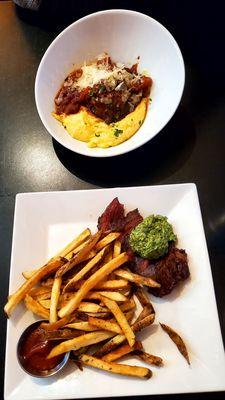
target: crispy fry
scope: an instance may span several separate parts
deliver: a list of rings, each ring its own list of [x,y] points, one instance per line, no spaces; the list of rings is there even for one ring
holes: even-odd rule
[[[133,298],[129,299],[131,300],[125,300],[127,301],[122,304],[121,305],[120,307],[121,311],[128,311],[136,308],[136,306],[135,302]]]
[[[89,278],[88,278],[72,299],[59,311],[59,317],[61,318],[72,313],[79,305],[82,300],[89,291],[93,288],[106,276],[127,261],[128,261],[128,257],[126,253],[122,253],[116,258],[115,258],[108,263],[106,264],[102,267]]]
[[[98,314],[104,313],[108,311],[106,307],[103,307],[98,304],[89,302],[81,302],[77,309],[79,312],[88,313],[100,313]],[[52,302],[48,299],[46,300],[40,300],[40,303],[44,308],[49,309],[50,309],[51,303]],[[58,308],[68,303],[64,301],[64,302],[58,304]],[[55,322],[54,320],[53,322]]]
[[[160,325],[164,331],[168,334],[171,339],[175,344],[180,352],[186,360],[189,365],[190,365],[190,361],[187,349],[185,344],[183,340],[172,328],[167,325],[160,323]]]
[[[111,247],[108,252],[105,256],[103,262],[103,264],[105,264],[112,260],[113,256],[113,252]],[[110,248],[110,245],[109,246]]]
[[[113,336],[113,333],[109,332],[101,331],[96,331],[98,332],[93,332],[82,335],[71,340],[67,340],[67,341],[61,343],[53,348],[48,355],[47,358],[48,359],[58,355],[73,350],[77,350],[81,348],[82,347],[93,344],[98,343],[109,338]]]
[[[78,236],[73,239],[68,245],[57,254],[54,258],[56,258],[60,256],[62,257],[66,257],[71,252],[80,245],[87,239],[89,238],[91,233],[90,231],[91,230],[87,228]]]
[[[94,292],[90,292],[88,293],[86,298],[88,299],[92,299],[101,300],[101,296],[104,296],[110,299],[114,300],[118,302],[123,302],[127,301],[127,297],[125,296],[121,293],[114,291],[101,291],[97,292],[98,291]]]
[[[130,284],[127,280],[121,279],[115,279],[117,280],[113,280],[103,281],[103,280],[96,285],[93,289],[94,290],[105,290],[128,289],[130,288]],[[85,282],[85,280],[78,281],[80,282],[75,283],[74,287],[72,287],[71,286],[70,291],[73,291],[78,289],[82,287]],[[53,283],[53,280],[48,279],[47,281],[42,283],[42,285],[49,287],[51,287]]]
[[[89,239],[86,245],[81,249],[79,253],[78,253],[69,261],[59,269],[56,273],[56,277],[62,276],[67,272],[86,259],[86,258],[94,247],[98,241],[101,235],[101,231],[99,231]]]
[[[133,366],[117,364],[113,363],[108,363],[102,360],[92,356],[84,354],[84,355],[80,356],[80,360],[81,360],[83,364],[90,366],[107,371],[112,373],[130,376],[132,376],[149,379],[152,375],[152,373],[149,369],[142,367]]]
[[[56,278],[55,279],[52,288],[50,304],[50,315],[49,322],[51,323],[56,322],[58,318],[57,313],[58,301],[59,301],[61,285],[62,283],[62,278],[60,277]]]
[[[94,354],[96,357],[101,357],[110,352],[125,341],[126,337],[124,336],[126,335],[118,334],[111,339],[102,346],[101,349],[97,350]],[[155,316],[155,314],[151,314],[145,318],[141,321],[137,323],[135,321],[135,323],[131,325],[132,329],[135,333],[145,328],[153,323]]]
[[[44,323],[46,322],[41,323],[40,327],[44,329],[49,331],[53,331],[61,328],[65,326],[71,320],[71,316],[67,316],[63,318],[54,323]]]
[[[38,269],[35,269],[31,270],[23,271],[22,274],[23,277],[28,280],[29,279],[33,276],[31,275],[35,275],[34,274],[37,270]]]
[[[100,313],[107,312],[107,308],[101,306],[97,304],[89,302],[81,302],[78,307],[78,311],[82,312],[91,313]]]
[[[136,286],[135,294],[141,304],[143,308],[147,307],[149,309],[149,313],[155,313],[154,308],[151,303],[149,299],[149,295],[146,293],[145,289],[139,286],[137,288]]]
[[[72,286],[72,288],[74,287],[74,283],[78,281],[84,277],[86,273],[90,271],[93,267],[99,263],[104,256],[107,251],[107,246],[100,251],[100,252],[96,254],[96,256],[91,259],[73,278],[66,284],[63,290],[63,292],[69,291]]]
[[[28,295],[27,294],[24,300],[26,308],[30,310],[35,314],[45,319],[49,319],[49,311],[47,310],[39,303],[30,296]]]
[[[10,315],[15,308],[25,297],[28,292],[42,279],[47,275],[53,273],[64,264],[64,260],[60,258],[52,261],[46,264],[38,270],[13,294],[10,297],[4,308],[4,310],[9,317]]]
[[[141,320],[137,322],[137,321],[132,324],[132,328],[134,332],[138,332],[145,328],[149,326],[154,322],[155,318],[155,314],[150,314]]]
[[[110,233],[101,240],[96,244],[95,249],[98,251],[105,247],[106,246],[111,243],[115,240],[120,236],[120,233],[116,232],[111,232],[113,233]]]
[[[41,337],[43,341],[48,340],[69,340],[79,336],[83,334],[83,332],[81,331],[69,329],[56,329],[58,330],[48,331],[50,330],[44,331],[41,333]]]
[[[136,323],[137,323],[142,320],[149,315],[150,315],[149,309],[148,306],[145,306],[142,310],[138,317],[137,318],[135,322]]]
[[[114,300],[111,300],[103,296],[102,295],[102,300],[103,302],[113,314],[118,323],[127,339],[128,342],[131,347],[133,347],[135,342],[135,336],[125,316],[118,305]]]
[[[102,330],[102,328],[99,328],[96,326],[91,325],[89,322],[84,321],[80,321],[78,322],[74,322],[66,325],[66,327],[73,329],[87,331],[87,332],[91,332],[99,330]]]
[[[118,334],[118,333],[122,333],[122,331],[119,325],[115,322],[109,321],[102,319],[90,317],[88,319],[89,324],[95,326],[104,330],[114,332]]]
[[[150,365],[158,366],[159,367],[163,366],[163,362],[162,358],[145,352],[142,350],[136,349],[138,350],[134,350],[133,354],[136,355],[142,360]]]
[[[121,252],[121,242],[120,240],[116,240],[114,243],[113,256],[113,258],[117,257]]]
[[[50,294],[51,297],[51,288],[47,287],[40,285],[42,286],[34,287],[27,293],[32,297],[38,297],[44,294]]]
[[[125,313],[125,316],[128,322],[131,323],[132,320],[134,316],[135,312],[135,310],[133,309],[130,310]]]
[[[152,279],[136,274],[133,273],[128,270],[122,269],[115,271],[115,274],[120,277],[126,279],[131,282],[135,282],[136,284],[143,285],[151,287],[160,287],[161,285]]]
[[[129,282],[123,279],[120,279],[116,280],[110,280],[103,282],[98,282],[100,283],[96,285],[94,289],[98,290],[100,289],[109,290],[122,289],[129,288]]]
[[[125,355],[127,355],[128,354],[142,349],[142,345],[141,342],[136,341],[134,345],[134,347],[129,346],[129,344],[126,344],[119,347],[113,351],[102,357],[102,361],[103,360],[107,362],[112,362],[119,359]]]

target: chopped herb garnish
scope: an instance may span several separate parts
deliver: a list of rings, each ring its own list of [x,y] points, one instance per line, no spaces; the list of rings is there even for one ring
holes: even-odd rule
[[[96,137],[100,137],[100,134],[95,134]]]
[[[93,96],[94,92],[94,89],[91,89],[90,93],[89,91],[89,96]]]
[[[104,92],[105,88],[105,87],[102,83],[99,87],[99,92],[100,94]]]
[[[116,128],[115,128],[114,132],[114,136],[119,137],[123,132],[123,130]]]
[[[149,101],[152,102],[152,100],[153,99],[149,98]]]
[[[143,123],[141,122],[143,121],[139,120],[139,126]]]

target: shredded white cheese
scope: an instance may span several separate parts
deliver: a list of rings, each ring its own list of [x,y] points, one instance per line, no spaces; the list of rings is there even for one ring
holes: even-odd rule
[[[122,80],[130,74],[124,69],[124,65],[120,63],[116,64],[113,68],[112,70],[108,68],[107,64],[103,64],[97,65],[97,61],[89,65],[86,65],[86,63],[81,67],[82,71],[82,76],[75,81],[73,86],[83,89],[87,87],[93,87],[94,85],[100,83],[98,82],[114,79],[118,81],[119,80],[123,81]],[[99,55],[98,60],[102,57],[100,56]]]

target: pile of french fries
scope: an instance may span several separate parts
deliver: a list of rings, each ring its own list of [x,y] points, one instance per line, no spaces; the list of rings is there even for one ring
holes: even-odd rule
[[[125,355],[131,354],[136,356],[147,364],[158,366],[163,366],[163,360],[159,357],[146,353],[141,342],[137,338],[138,332],[153,324],[155,317],[155,311],[143,286],[152,287],[160,287],[158,283],[151,279],[132,273],[125,265],[129,259],[126,252],[121,253],[120,232],[112,232],[104,234],[100,231],[92,235],[89,229],[85,229],[81,234],[42,267],[35,270],[23,272],[24,284],[13,294],[9,298],[4,310],[9,317],[17,305],[23,300],[27,309],[47,321],[40,324],[47,339],[59,340],[58,344],[51,350],[47,357],[50,358],[71,351],[71,357],[80,369],[85,365],[114,373],[144,378],[149,378],[153,375],[149,368],[115,363]],[[139,316],[135,318],[136,300],[141,304],[142,308]]]

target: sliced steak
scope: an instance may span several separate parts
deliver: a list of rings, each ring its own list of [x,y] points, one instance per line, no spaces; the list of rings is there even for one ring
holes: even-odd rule
[[[179,282],[184,280],[189,277],[190,273],[188,265],[187,256],[185,250],[179,249],[173,246],[172,245],[167,255],[163,257],[159,260],[154,262],[150,262],[149,260],[143,259],[140,257],[135,257],[131,263],[131,267],[133,271],[143,276],[150,277],[162,285],[160,288],[149,288],[149,292],[158,297],[162,297],[170,293]]]
[[[100,229],[104,232],[109,231],[122,231],[125,225],[125,218],[124,207],[119,201],[117,197],[112,200],[112,201],[107,207],[103,213],[98,219],[98,227],[99,231]]]

